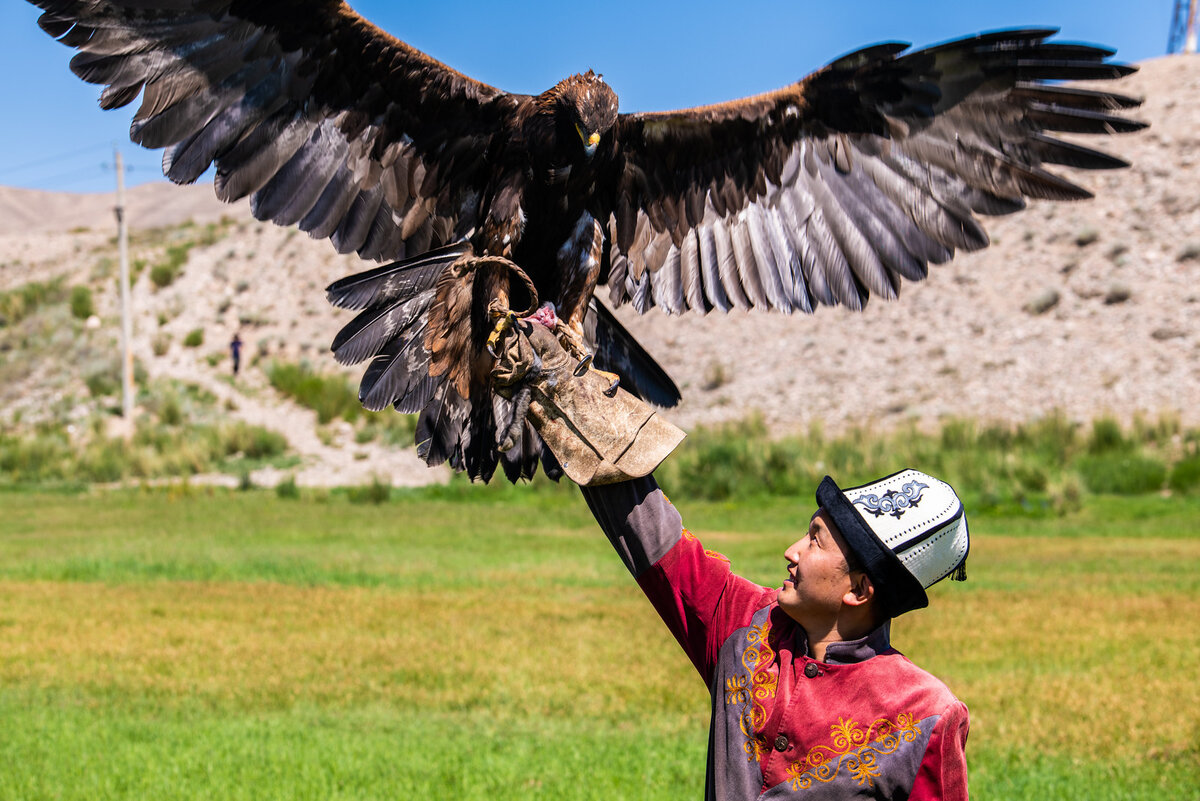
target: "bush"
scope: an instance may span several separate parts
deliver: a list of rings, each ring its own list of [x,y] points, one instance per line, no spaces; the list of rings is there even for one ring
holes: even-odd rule
[[[295,481],[294,475],[290,475],[275,485],[275,493],[278,498],[293,500],[300,498],[300,493]]]
[[[1088,489],[1096,493],[1127,495],[1140,494],[1158,491],[1163,487],[1167,473],[1165,465],[1160,461],[1149,457],[1128,453],[1109,453],[1082,457],[1077,463],[1076,468]]]
[[[1120,424],[1110,418],[1102,418],[1093,422],[1092,434],[1088,442],[1088,452],[1095,455],[1127,450],[1129,445],[1124,436]]]
[[[223,456],[233,456],[239,453],[246,458],[253,459],[272,458],[283,454],[287,448],[287,440],[282,434],[257,426],[253,426],[241,421],[221,425],[217,428]]]
[[[204,331],[201,327],[188,332],[183,341],[184,347],[195,348],[201,346],[204,341]]]
[[[150,271],[150,279],[156,288],[162,289],[174,282],[183,271],[183,267],[187,260],[189,252],[194,243],[188,242],[170,246],[166,250],[164,260],[153,265]]]
[[[120,390],[120,380],[117,374],[111,370],[103,369],[86,375],[84,381],[92,397],[103,397],[114,394]]]
[[[153,352],[155,356],[164,356],[169,350],[172,338],[170,334],[165,332],[160,332],[154,336],[151,342]]]
[[[390,500],[391,486],[377,477],[373,477],[372,482],[367,485],[359,487],[351,487],[347,489],[347,498],[353,503],[364,504],[368,503],[378,505]]]
[[[1193,491],[1200,487],[1200,454],[1193,454],[1176,463],[1170,472],[1167,483],[1170,489],[1175,492],[1185,493]]]
[[[358,418],[362,411],[356,392],[345,378],[339,375],[325,376],[314,372],[308,364],[272,363],[267,372],[268,378],[273,387],[300,404],[317,412],[319,423],[324,424],[339,418],[352,422]]]
[[[32,282],[5,292],[0,292],[0,326],[15,324],[36,311],[39,307],[61,302],[67,296],[62,277],[49,282]]]
[[[151,281],[157,288],[161,289],[170,285],[176,278],[176,271],[166,264],[159,263],[151,267],[149,275]]]
[[[183,421],[183,411],[178,397],[172,394],[165,398],[160,406],[159,413],[160,420],[163,424],[171,426],[179,426]]]
[[[71,291],[69,300],[71,312],[75,318],[85,320],[95,314],[92,293],[89,287],[83,286],[74,286]]]

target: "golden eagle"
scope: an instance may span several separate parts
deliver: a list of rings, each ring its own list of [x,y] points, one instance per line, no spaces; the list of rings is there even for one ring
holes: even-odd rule
[[[568,77],[538,96],[509,93],[466,77],[375,27],[338,0],[30,0],[43,9],[39,26],[78,52],[70,66],[81,79],[104,86],[99,104],[109,110],[142,98],[130,128],[133,142],[164,150],[163,171],[173,182],[193,182],[215,163],[217,195],[228,202],[250,195],[253,213],[385,264],[329,286],[330,302],[362,312],[333,342],[334,356],[343,364],[371,360],[360,387],[365,407],[417,413],[419,455],[487,481],[500,463],[511,480],[532,475],[540,457],[549,472],[558,472],[531,428],[523,428],[503,453],[496,446],[513,410],[491,388],[488,335],[519,309],[553,301],[564,340],[581,359],[620,373],[628,389],[661,406],[676,403],[679,390],[593,294],[605,286],[610,304],[675,313],[753,308],[811,312],[820,304],[862,308],[871,294],[895,299],[903,279],[922,280],[929,265],[989,242],[976,216],[1017,212],[1028,198],[1078,199],[1090,194],[1043,165],[1099,169],[1127,166],[1115,157],[1054,137],[1050,132],[1109,134],[1143,126],[1114,112],[1139,105],[1131,97],[1056,83],[1116,78],[1133,72],[1103,48],[1052,41],[1053,29],[992,32],[915,51],[890,42],[858,50],[782,89],[730,102],[661,113],[620,113],[616,93],[593,71]]]

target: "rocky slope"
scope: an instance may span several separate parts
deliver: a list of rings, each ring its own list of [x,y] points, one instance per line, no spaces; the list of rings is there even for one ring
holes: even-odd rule
[[[657,311],[643,317],[621,308],[620,316],[683,387],[684,403],[670,416],[685,427],[736,419],[758,411],[776,431],[805,430],[816,421],[831,431],[862,423],[882,428],[913,419],[928,426],[949,415],[1016,422],[1060,410],[1073,418],[1176,414],[1188,425],[1200,425],[1200,286],[1200,106],[1200,57],[1173,56],[1145,63],[1118,91],[1147,98],[1137,116],[1152,123],[1148,131],[1109,140],[1101,146],[1133,162],[1131,169],[1078,176],[1098,197],[1075,204],[1037,204],[1021,214],[986,221],[992,247],[933,269],[927,282],[906,286],[898,303],[873,302],[861,315],[827,308],[808,318],[755,313],[669,318]],[[315,437],[313,415],[274,395],[258,370],[250,368],[237,386],[219,380],[230,369],[224,347],[236,329],[247,343],[247,358],[307,359],[324,370],[338,370],[326,347],[348,316],[325,305],[322,287],[362,265],[299,233],[252,221],[246,207],[217,204],[208,187],[148,186],[130,191],[130,220],[138,231],[192,220],[201,224],[135,240],[134,256],[153,262],[172,241],[192,243],[181,278],[157,290],[143,271],[134,291],[137,355],[151,375],[178,376],[217,390],[236,413],[282,429],[307,460],[301,483],[354,483],[373,472],[399,484],[435,478],[408,453],[355,444],[346,431]],[[111,343],[116,320],[110,197],[0,190],[0,290],[61,275],[70,283],[89,282],[95,287],[102,334]],[[50,358],[0,390],[0,423],[67,397],[78,388],[77,366]],[[205,330],[205,346],[185,349],[182,339],[197,327]]]

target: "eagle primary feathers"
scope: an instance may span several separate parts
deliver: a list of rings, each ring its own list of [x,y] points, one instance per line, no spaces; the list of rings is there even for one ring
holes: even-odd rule
[[[892,42],[857,51],[780,90],[726,103],[661,113],[620,114],[615,92],[593,71],[570,77],[538,96],[508,93],[466,77],[371,25],[338,0],[31,0],[44,10],[38,24],[77,52],[70,67],[83,80],[102,85],[101,106],[114,109],[142,98],[130,130],[135,143],[164,150],[163,172],[175,182],[192,182],[215,164],[217,196],[229,202],[249,195],[254,215],[331,240],[336,250],[387,263],[329,286],[332,303],[361,311],[332,344],[338,362],[369,362],[359,395],[368,408],[417,412],[420,455],[487,481],[499,463],[511,479],[531,476],[539,458],[551,473],[557,468],[528,426],[504,454],[495,446],[512,410],[492,389],[487,341],[494,309],[552,300],[571,337],[593,349],[597,366],[617,371],[626,387],[658,404],[673,405],[680,395],[668,376],[593,295],[603,285],[611,304],[676,313],[752,308],[811,312],[820,304],[863,308],[871,294],[894,299],[903,279],[922,280],[929,267],[989,241],[977,217],[1021,210],[1028,198],[1067,200],[1090,195],[1046,165],[1099,169],[1126,166],[1118,158],[1057,138],[1054,134],[1111,134],[1143,127],[1118,113],[1140,102],[1110,91],[1063,86],[1058,82],[1119,78],[1134,68],[1109,62],[1108,49],[1051,41],[1052,30],[1003,30],[914,51]]]

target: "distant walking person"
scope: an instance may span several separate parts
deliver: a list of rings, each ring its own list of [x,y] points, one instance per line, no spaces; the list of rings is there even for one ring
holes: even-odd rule
[[[235,333],[229,345],[232,358],[232,373],[235,378],[238,375],[240,366],[240,352],[243,344],[238,332]]]

